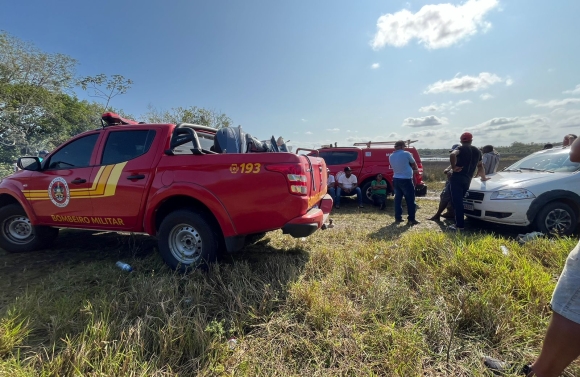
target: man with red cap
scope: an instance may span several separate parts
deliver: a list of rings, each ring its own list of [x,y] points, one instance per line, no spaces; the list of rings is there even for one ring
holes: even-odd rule
[[[456,222],[455,226],[450,226],[449,230],[463,230],[464,226],[464,214],[463,199],[468,190],[475,171],[477,167],[477,175],[481,178],[481,182],[490,179],[486,177],[482,161],[482,155],[479,149],[471,145],[473,137],[471,133],[465,131],[460,138],[461,146],[452,151],[450,155],[450,160],[451,168],[453,172],[450,179],[450,188],[453,206],[455,210],[455,218]]]

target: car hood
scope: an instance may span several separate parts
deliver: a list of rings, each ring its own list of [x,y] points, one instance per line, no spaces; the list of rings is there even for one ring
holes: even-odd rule
[[[486,181],[482,182],[479,177],[472,179],[470,187],[470,190],[481,191],[495,191],[503,189],[518,188],[526,188],[530,189],[533,186],[547,182],[552,182],[569,177],[575,176],[577,173],[563,172],[556,172],[552,173],[546,172],[519,172],[511,171],[509,172],[499,172],[488,176],[490,179]]]

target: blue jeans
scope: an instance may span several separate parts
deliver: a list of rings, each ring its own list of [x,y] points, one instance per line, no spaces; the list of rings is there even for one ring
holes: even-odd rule
[[[471,179],[469,176],[457,174],[454,173],[450,180],[450,185],[452,201],[455,212],[456,227],[463,229],[464,227],[464,213],[463,200],[470,186]]]
[[[336,202],[336,191],[335,187],[328,187],[327,192],[332,198],[333,202]]]
[[[395,198],[394,196],[395,216],[395,220],[402,220],[402,199],[404,195],[406,203],[407,204],[408,218],[409,221],[415,221],[416,206],[415,201],[415,188],[413,183],[413,179],[406,179],[394,178],[393,181]]]
[[[353,195],[353,191],[349,193],[345,193],[339,186],[336,190],[336,202],[335,204],[339,207],[340,203],[341,196],[351,196]],[[362,193],[360,187],[355,187],[354,191],[356,194],[358,202],[358,205],[361,206],[363,205],[362,200]]]

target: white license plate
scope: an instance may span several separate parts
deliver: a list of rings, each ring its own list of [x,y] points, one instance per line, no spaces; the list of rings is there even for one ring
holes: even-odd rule
[[[474,208],[473,204],[469,203],[465,203],[464,201],[463,206],[465,210],[474,210]]]

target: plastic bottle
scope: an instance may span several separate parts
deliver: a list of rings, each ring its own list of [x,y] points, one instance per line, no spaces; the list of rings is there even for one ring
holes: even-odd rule
[[[117,261],[116,264],[116,266],[120,268],[122,270],[127,272],[131,272],[132,271],[132,267],[128,264],[121,261]]]

